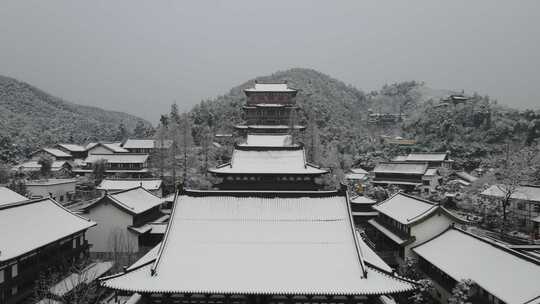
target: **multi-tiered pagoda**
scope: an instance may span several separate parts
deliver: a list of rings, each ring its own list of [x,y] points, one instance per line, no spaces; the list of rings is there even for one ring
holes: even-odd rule
[[[247,123],[235,127],[247,135],[245,143],[236,145],[230,162],[209,170],[213,174],[223,180],[216,186],[221,189],[234,190],[314,190],[318,189],[317,179],[328,171],[307,162],[305,150],[302,144],[294,142],[292,134],[306,127],[295,124],[294,120],[296,108],[295,97],[298,91],[288,87],[287,83],[271,84],[256,83],[254,88],[244,90],[247,97],[247,104],[244,108]]]

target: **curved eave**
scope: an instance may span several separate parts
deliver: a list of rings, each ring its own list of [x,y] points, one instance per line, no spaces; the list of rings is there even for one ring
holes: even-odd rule
[[[417,288],[417,284],[413,281],[394,275],[390,274],[371,265],[366,265],[368,273],[367,281],[374,276],[379,276],[379,280],[388,280],[381,286],[370,286],[351,289],[330,289],[326,290],[320,289],[292,288],[288,289],[274,288],[263,289],[255,288],[218,289],[165,288],[157,286],[156,282],[149,282],[157,277],[150,277],[151,262],[138,268],[106,277],[99,280],[102,287],[120,291],[144,293],[180,294],[184,293],[193,294],[223,294],[227,295],[240,294],[261,294],[268,295],[272,294],[287,295],[307,295],[330,296],[361,296],[382,295],[399,294],[412,291]],[[145,281],[144,283],[136,282],[138,278]],[[141,275],[141,277],[132,278],[131,275]],[[126,280],[123,282],[114,282],[118,280]],[[143,275],[139,272],[147,272]],[[367,282],[365,284],[374,284]],[[391,286],[394,284],[399,286]]]

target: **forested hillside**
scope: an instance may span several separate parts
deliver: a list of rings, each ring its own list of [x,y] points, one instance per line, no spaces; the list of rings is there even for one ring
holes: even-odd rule
[[[64,101],[26,83],[8,77],[0,76],[0,162],[13,162],[25,157],[40,146],[49,145],[60,142],[66,142],[83,143],[89,141],[117,139],[120,129],[124,129],[129,133],[138,124],[142,124],[147,128],[151,128],[151,124],[140,118],[120,112],[108,111],[98,108],[78,105]]]
[[[511,145],[513,149],[532,144],[540,137],[540,112],[514,110],[499,105],[488,97],[473,94],[467,103],[441,106],[441,98],[456,92],[449,90],[434,90],[419,82],[414,81],[385,85],[380,90],[366,93],[331,77],[311,69],[297,68],[250,80],[234,88],[227,94],[212,100],[203,101],[189,112],[194,124],[193,135],[197,142],[201,131],[206,125],[215,132],[232,132],[232,126],[242,120],[242,106],[246,102],[242,89],[253,86],[255,81],[266,82],[287,81],[290,86],[300,90],[297,99],[300,110],[296,121],[309,127],[301,139],[305,142],[311,160],[339,171],[346,169],[353,165],[364,164],[372,164],[378,160],[384,160],[411,150],[420,151],[450,151],[458,166],[470,169],[490,160],[504,152],[505,147]],[[368,111],[386,113],[402,113],[403,118],[401,122],[378,124],[368,124]],[[411,147],[397,147],[384,144],[380,135],[401,136],[416,139],[418,144]]]

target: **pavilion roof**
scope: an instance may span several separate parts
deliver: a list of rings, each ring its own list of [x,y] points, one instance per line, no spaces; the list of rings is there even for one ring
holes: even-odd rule
[[[233,152],[231,162],[209,170],[211,173],[224,174],[322,174],[328,171],[317,167],[306,162],[304,149],[300,147],[293,149],[249,149],[237,147]]]
[[[162,204],[164,199],[158,197],[151,193],[146,190],[140,186],[135,188],[117,192],[105,196],[111,200],[115,205],[131,214],[140,214],[144,212]],[[91,209],[95,206],[99,205],[102,200],[98,200],[93,204],[89,205],[84,209]]]
[[[410,195],[400,192],[398,192],[389,198],[373,206],[373,209],[393,219],[402,224],[409,225],[430,216],[440,209],[444,209],[444,212],[450,215],[450,213],[438,204]]]
[[[350,210],[345,196],[333,191],[294,192],[248,191],[229,192],[225,191],[200,191],[188,190],[178,196],[164,239],[154,258],[147,256],[143,257],[144,261],[122,273],[102,280],[102,285],[113,289],[137,292],[247,294],[309,294],[332,295],[369,295],[398,293],[413,290],[416,285],[374,265],[365,265],[360,240],[355,232]]]

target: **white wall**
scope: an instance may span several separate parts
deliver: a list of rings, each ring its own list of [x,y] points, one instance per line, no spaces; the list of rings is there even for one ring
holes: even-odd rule
[[[132,248],[134,252],[138,252],[138,236],[134,233],[130,231],[126,228],[134,223],[131,215],[121,210],[111,203],[100,202],[99,205],[92,208],[84,216],[89,218],[98,224],[87,232],[87,238],[89,243],[93,245],[90,249],[91,252],[110,252],[114,251],[115,241],[114,242],[115,237],[117,246],[119,242],[126,242],[125,246],[121,243],[123,249],[119,251],[121,252],[125,251],[126,247]]]
[[[411,235],[415,237],[415,241],[405,247],[405,257],[411,257],[412,253],[411,248],[419,244],[423,243],[444,231],[453,223],[452,219],[442,212],[438,210],[438,214],[433,215],[428,219],[412,227],[411,228]]]
[[[61,203],[64,203],[68,201],[67,197],[67,193],[74,195],[75,191],[76,181],[71,182],[56,184],[38,184],[40,183],[34,184],[29,183],[26,186],[29,193],[29,197],[35,196],[38,197],[47,198],[50,196],[49,193],[52,193],[52,198]],[[61,196],[63,198],[61,201]]]

